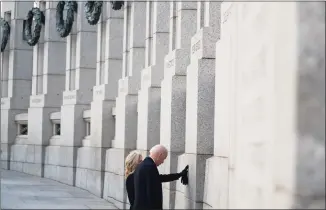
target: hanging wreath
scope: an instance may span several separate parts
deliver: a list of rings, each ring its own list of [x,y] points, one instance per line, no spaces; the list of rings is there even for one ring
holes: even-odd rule
[[[113,10],[120,10],[124,4],[124,1],[111,1],[111,5]]]
[[[34,7],[36,8],[32,8],[28,13],[26,20],[24,20],[23,26],[24,38],[30,46],[35,46],[36,44],[39,40],[42,27],[42,23],[44,26],[45,22],[45,17],[42,11],[39,10],[41,9]],[[32,34],[32,24],[34,20],[34,29]]]
[[[3,35],[1,43],[1,51],[2,53],[5,49],[10,35],[10,27],[9,23],[5,20],[6,19],[0,18],[0,27],[2,27],[2,33]]]
[[[63,1],[59,1],[56,8],[56,29],[59,33],[60,37],[67,37],[71,31],[74,20],[74,13],[77,12],[77,3],[74,1],[66,1],[68,2]],[[63,12],[65,4],[67,4],[67,12],[66,19],[64,22],[63,17]]]
[[[85,4],[85,15],[87,20],[90,25],[94,25],[97,24],[100,18],[100,16],[102,12],[103,1],[87,1]]]

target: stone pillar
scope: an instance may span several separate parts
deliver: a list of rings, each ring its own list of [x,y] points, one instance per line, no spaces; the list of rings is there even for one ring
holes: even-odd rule
[[[117,96],[118,88],[118,81],[121,77],[122,73],[122,55],[123,33],[123,10],[116,11],[111,8],[111,2],[104,2],[100,21],[97,25],[97,57],[96,80],[96,85],[93,90],[93,101],[91,104],[91,128],[90,139],[83,139],[83,147],[78,149],[77,164],[76,185],[89,191],[101,197],[107,197],[107,194],[103,194],[111,184],[105,182],[104,178],[106,150],[111,146],[111,142],[114,138],[115,128],[115,119],[112,110],[115,105],[115,100]]]
[[[185,152],[185,140],[186,94],[187,67],[190,62],[190,56],[191,38],[196,32],[196,25],[197,20],[196,16],[197,12],[197,2],[170,2],[171,6],[170,21],[170,52],[165,56],[164,71],[164,78],[161,84],[161,102],[160,143],[166,146],[169,152],[168,158],[162,166],[163,173],[173,173],[177,172],[177,156]],[[180,206],[175,201],[176,191],[176,182],[172,182],[170,183],[164,183],[164,187],[163,191],[164,195],[164,208],[176,208]]]
[[[10,169],[11,149],[16,142],[17,132],[17,125],[15,121],[15,116],[22,113],[27,113],[32,86],[32,72],[33,64],[32,60],[33,54],[32,47],[28,46],[22,39],[22,31],[23,21],[29,9],[33,7],[33,2],[2,2],[1,17],[10,23],[11,30],[9,39],[5,51],[1,55],[1,82],[2,88],[1,95],[1,167],[5,169]],[[16,169],[22,171],[22,163],[16,163],[20,166]]]
[[[144,67],[145,55],[145,29],[144,31],[146,20],[146,2],[136,2],[125,2],[124,9],[123,63],[122,78],[119,81],[118,97],[116,99],[116,106],[115,111],[116,115],[115,138],[112,142],[112,149],[107,150],[107,155],[106,182],[109,184],[106,198],[117,206],[118,208],[123,209],[129,208],[127,203],[128,201],[125,189],[124,164],[125,157],[129,151],[136,148],[137,128],[137,94],[140,87],[140,81],[141,71]]]
[[[61,137],[52,142],[48,149],[47,155],[49,160],[56,161],[53,167],[49,165],[48,176],[53,176],[55,173],[54,179],[70,185],[75,185],[76,179],[77,151],[82,145],[83,139],[88,138],[90,129],[87,118],[89,119],[89,115],[87,111],[90,109],[90,104],[92,100],[92,91],[96,81],[96,39],[97,41],[96,27],[89,24],[85,18],[84,9],[85,2],[78,2],[78,9],[76,21],[73,25],[76,25],[76,35],[73,33],[67,37],[67,61],[70,60],[67,64],[66,69],[66,85],[65,90],[63,93],[63,101],[61,109]],[[91,181],[98,182],[95,178],[95,175],[90,174],[94,176]]]
[[[186,107],[186,121],[185,144],[185,154],[179,156],[178,169],[179,171],[183,169],[185,165],[189,165],[189,186],[182,185],[181,182],[177,182],[176,204],[176,208],[203,208],[204,202],[203,203],[205,172],[206,159],[213,155],[214,135],[214,114],[215,80],[215,44],[219,38],[220,26],[220,2],[197,2],[197,33],[192,37],[191,42],[190,57],[191,59],[190,64],[187,68]]]
[[[205,182],[205,190],[208,188],[206,201],[214,208],[226,208],[230,209],[243,208],[277,208],[281,209],[298,208],[325,208],[325,113],[324,109],[325,101],[325,4],[320,2],[254,3],[238,3],[224,2],[222,6],[222,21],[221,40],[216,43],[216,82],[215,131],[214,158],[207,160],[208,168],[218,176],[210,176]],[[212,196],[213,189],[219,196]]]
[[[38,1],[37,4],[44,13],[45,17],[45,25],[42,26],[42,33],[39,42],[33,47],[33,77],[32,94],[30,98],[30,106],[28,110],[28,139],[26,139],[26,146],[17,145],[15,148],[14,155],[19,154],[24,154],[26,157],[26,162],[23,166],[23,172],[40,176],[44,175],[45,148],[48,144],[53,132],[53,127],[49,118],[50,114],[59,110],[60,109],[62,93],[64,86],[65,49],[66,43],[57,33],[55,28],[56,22],[55,23],[56,5],[54,2],[48,2]]]
[[[138,94],[138,121],[137,144],[137,149],[144,151],[144,154],[153,146],[160,143],[160,117],[161,95],[161,83],[164,73],[164,56],[169,52],[169,23],[170,17],[169,13],[170,9],[170,3],[157,1],[158,2],[148,1],[147,4],[146,38],[145,61],[145,67],[142,71],[141,80],[141,89]]]

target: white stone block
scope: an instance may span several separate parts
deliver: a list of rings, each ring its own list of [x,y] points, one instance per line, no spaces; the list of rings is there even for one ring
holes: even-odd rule
[[[228,209],[229,199],[229,177],[228,158],[213,157],[206,160],[205,182],[203,202],[206,203],[214,209]]]
[[[32,74],[32,64],[33,66],[32,60],[33,62],[32,57],[33,55],[31,50],[12,50],[10,51],[9,64],[9,79],[31,80]]]
[[[18,162],[10,161],[10,170],[16,171],[23,172],[23,163],[22,162]]]
[[[145,26],[146,20],[146,14],[145,10],[146,6],[146,2],[130,2],[131,4],[130,17],[131,15],[130,28],[130,46],[133,48],[143,48],[145,45],[144,39],[146,30],[141,26]]]
[[[224,40],[219,40],[216,45],[216,53],[215,76],[215,117],[214,122],[215,126],[214,131],[214,155],[221,157],[228,157],[230,156],[229,152],[231,148],[232,151],[233,143],[234,139],[230,139],[230,129],[231,125],[230,112],[231,106],[230,101],[231,91],[229,82],[231,78],[231,72],[226,70],[230,64],[229,61],[230,57],[229,56],[230,49],[227,45],[228,43]],[[230,163],[234,160],[230,157]]]
[[[97,171],[101,171],[105,169],[106,151],[104,148],[83,147],[77,149],[77,167],[80,168],[88,169]]]
[[[76,81],[78,81],[76,84],[76,89],[78,89],[81,91],[83,91],[83,95],[88,96],[89,100],[91,99],[91,90],[96,81],[96,74],[95,69],[92,69],[80,68],[76,70]]]
[[[105,191],[106,194],[104,194],[103,198],[114,204],[116,206],[121,209],[125,209],[126,203],[127,199],[128,200],[125,187],[125,180],[124,176],[119,175],[112,173],[106,172],[105,175],[105,180],[104,185]]]
[[[31,91],[32,85],[30,80],[9,80],[8,85],[9,89],[10,87],[8,94],[13,97],[18,97],[25,98],[25,100],[21,100],[22,103],[23,101],[26,103],[20,104],[20,106],[23,109],[27,107],[28,105],[28,99],[30,95]],[[19,107],[19,104],[17,104],[18,105]]]
[[[124,168],[125,157],[128,155],[130,150],[127,150],[121,149],[112,148],[107,150],[106,151],[105,171],[108,172],[122,176],[124,176],[125,171]]]
[[[47,178],[51,179],[56,180],[57,174],[57,167],[59,167],[55,165],[51,165],[45,164],[44,167],[44,177]]]
[[[169,15],[170,9],[170,2],[165,2],[155,1],[157,2],[153,2],[153,17],[154,15],[153,22],[153,32],[155,33],[153,34],[162,32],[165,33],[169,32],[169,23],[170,19]]]
[[[1,160],[10,160],[10,152],[11,146],[6,143],[1,143]]]
[[[65,184],[72,185],[74,185],[75,175],[74,169],[75,171],[75,169],[71,167],[67,167],[57,166],[57,173],[55,179],[56,180]]]
[[[104,181],[104,171],[100,171],[90,170],[88,168],[87,173],[87,178],[86,183],[87,185],[85,189],[97,196],[99,197],[103,197],[102,196]]]
[[[65,84],[65,75],[56,75],[46,74],[48,75],[44,75],[43,79],[44,83],[44,93],[49,95],[49,97],[52,97],[52,95],[62,95],[63,88]]]
[[[176,197],[176,204],[175,208],[202,208],[203,199],[204,195],[204,189],[206,160],[211,156],[207,155],[184,154],[179,156],[178,163],[178,171],[183,170],[186,165],[189,165],[189,171],[188,175],[189,179],[189,185],[182,185],[180,181],[177,182],[176,188],[177,192]]]
[[[11,148],[11,154],[10,159],[11,161],[20,162],[26,162],[26,158],[27,154],[26,155],[27,145],[12,145]]]
[[[23,163],[23,170],[22,172],[36,176],[38,176],[42,177],[43,171],[43,169],[42,164],[27,163]]]
[[[45,149],[45,164],[52,165],[59,165],[60,163],[60,154],[59,152],[60,146],[54,146],[50,145],[52,146],[47,146]]]
[[[52,75],[54,74],[65,75],[65,71],[66,57],[65,53],[66,49],[66,43],[64,42],[58,42],[60,41],[55,42],[51,41],[52,42],[45,42],[44,47],[44,72],[42,73]],[[60,86],[62,90],[63,90],[63,86]]]
[[[106,24],[106,34],[109,34],[106,38],[107,45],[105,49],[106,58],[118,59],[122,59],[122,55],[123,49],[122,47],[123,43],[123,26],[122,28],[123,22],[123,18],[118,18],[120,19],[109,19]]]
[[[76,171],[76,187],[82,188],[83,189],[87,189],[87,173],[88,169],[81,168],[77,168]]]
[[[97,36],[96,32],[79,32],[78,34],[77,32],[77,36],[76,45],[77,43],[76,50],[76,68],[95,68],[96,66],[96,50],[97,46],[96,44],[97,40]]]
[[[168,46],[169,44],[169,33],[165,32],[155,32],[153,36],[153,51],[154,53],[153,58],[153,62],[152,60],[153,65],[159,65],[158,68],[163,68],[164,57],[168,54],[169,50]],[[160,73],[158,76],[159,81],[160,80],[162,80],[162,77]],[[162,70],[161,70],[162,72],[164,71]]]

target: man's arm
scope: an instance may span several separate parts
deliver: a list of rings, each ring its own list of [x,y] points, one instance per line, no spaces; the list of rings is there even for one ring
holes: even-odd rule
[[[176,173],[164,175],[162,174],[159,175],[161,183],[162,182],[169,182],[177,180],[184,175],[185,175],[189,172],[188,171],[189,166],[187,165],[180,173]]]
[[[176,173],[172,174],[161,174],[159,175],[161,183],[162,182],[169,182],[177,180],[181,177],[181,174],[179,173]]]

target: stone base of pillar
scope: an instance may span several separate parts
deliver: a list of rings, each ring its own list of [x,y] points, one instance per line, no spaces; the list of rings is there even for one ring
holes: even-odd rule
[[[89,110],[89,105],[83,104],[76,104],[76,102],[83,102],[84,98],[81,97],[83,91],[65,91],[64,94],[64,104],[61,108],[61,134],[60,138],[56,139],[50,139],[50,146],[46,147],[45,169],[44,176],[69,185],[75,185],[76,178],[76,174],[77,152],[78,148],[82,146],[82,140],[86,135],[86,125],[84,121],[83,116],[85,110]]]
[[[13,170],[18,171],[37,176],[43,176],[44,150],[44,146],[38,145],[34,145],[30,144],[26,145],[22,144],[15,144],[11,146],[10,163],[10,170]]]
[[[10,168],[10,160],[11,148],[11,144],[5,143],[1,143],[1,168],[4,169],[9,170]]]
[[[175,205],[175,209],[203,209],[203,203],[204,189],[206,160],[212,156],[210,155],[190,154],[186,154],[180,155],[178,159],[178,171],[181,171],[187,165],[189,165],[189,184],[184,186],[181,182],[177,182],[176,186]]]
[[[106,149],[104,148],[86,147],[82,147],[77,149],[77,156],[76,179],[76,186],[89,191],[90,192],[99,197],[103,197],[104,176],[104,172],[106,153]]]
[[[49,178],[69,185],[73,185],[75,184],[76,164],[76,159],[75,157],[77,153],[77,148],[70,146],[50,145],[45,148],[45,155],[44,176],[45,178]]]
[[[204,184],[203,207],[205,209],[230,209],[229,206],[229,162],[228,158],[215,156],[206,160],[205,184]]]
[[[10,169],[10,164],[11,148],[15,141],[17,134],[17,125],[15,121],[15,116],[22,113],[26,113],[28,109],[14,109],[14,107],[18,108],[17,105],[19,101],[17,98],[1,98],[1,152],[1,167],[4,169]],[[22,103],[24,101],[20,101]]]
[[[44,162],[46,158],[46,154],[45,147],[49,144],[49,140],[53,133],[53,127],[51,122],[49,118],[51,113],[58,111],[58,108],[46,107],[30,107],[28,110],[28,138],[24,139],[17,139],[16,144],[12,146],[12,160],[16,166],[15,167],[20,167],[19,161],[23,163],[23,172],[34,175],[44,176]],[[31,99],[31,104],[38,105],[38,103],[43,104],[49,96],[46,97],[42,96],[32,96]],[[45,97],[40,100],[36,100],[37,97]]]
[[[180,182],[180,178],[179,180],[171,182],[162,183],[163,187],[163,209],[174,209],[175,203],[176,186],[177,182]],[[178,157],[181,153],[168,152],[168,155],[166,159],[163,164],[159,167],[160,174],[164,174],[177,173],[181,171],[178,171]]]
[[[108,201],[112,203],[120,209],[129,209],[129,202],[126,191],[125,186],[124,166],[125,158],[131,150],[127,149],[111,148],[106,151],[106,159],[105,172],[104,187],[103,198]]]
[[[59,165],[60,164],[54,165],[56,164],[48,164],[50,163],[46,161],[45,165],[44,166],[44,177],[47,178],[52,179],[59,182],[70,185],[74,186],[75,184],[75,177],[76,171],[75,167]],[[54,149],[53,146],[49,146],[51,147],[47,147],[47,150],[52,149]],[[53,155],[53,152],[52,154],[49,155]]]

